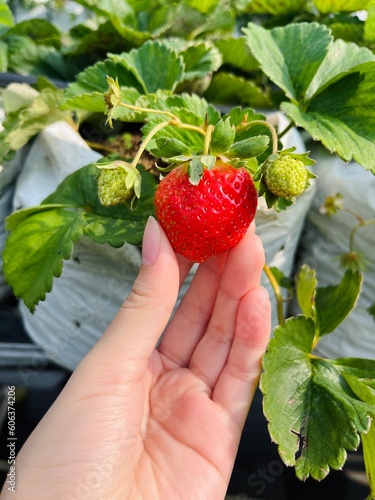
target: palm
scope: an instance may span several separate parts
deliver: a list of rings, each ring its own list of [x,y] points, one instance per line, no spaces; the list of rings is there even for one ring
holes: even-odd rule
[[[136,498],[158,498],[162,499],[177,498],[206,498],[219,499],[226,487],[231,471],[240,433],[237,423],[230,419],[228,413],[211,399],[211,388],[188,369],[178,367],[167,371],[163,368],[162,355],[155,353],[151,363],[152,375],[147,383],[145,392],[148,396],[146,415],[147,423],[147,431],[144,437],[144,446],[138,460],[136,484],[140,486]],[[167,462],[164,458],[166,451],[175,458]],[[210,491],[202,495],[209,483]],[[142,491],[142,486],[148,489]],[[155,491],[150,491],[151,485]]]

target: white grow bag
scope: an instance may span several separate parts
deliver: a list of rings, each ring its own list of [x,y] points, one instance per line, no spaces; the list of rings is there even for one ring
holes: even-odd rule
[[[26,330],[35,343],[41,345],[51,359],[61,365],[72,370],[101,336],[130,290],[139,269],[141,258],[139,248],[128,244],[118,249],[85,240],[75,246],[72,260],[64,262],[62,277],[55,279],[52,292],[48,294],[46,300],[39,303],[34,314],[31,314],[21,301],[20,309]],[[75,170],[89,163],[97,161],[100,155],[92,151],[75,131],[66,122],[58,122],[46,128],[35,141],[17,183],[14,200],[14,208],[23,208],[38,204],[53,191],[66,176]],[[304,217],[310,205],[313,192],[312,187],[298,200],[297,204],[281,214],[267,208],[261,199],[256,218],[257,231],[264,243],[268,264],[277,266],[288,276],[292,270],[294,254],[302,227]],[[285,147],[296,145],[299,153],[304,151],[303,141],[297,131],[291,130],[284,138]],[[285,125],[282,115],[274,117],[282,129]],[[180,293],[182,297],[191,278],[191,274]],[[263,283],[269,290],[272,298],[273,293],[265,277]],[[274,325],[278,321],[274,312]]]

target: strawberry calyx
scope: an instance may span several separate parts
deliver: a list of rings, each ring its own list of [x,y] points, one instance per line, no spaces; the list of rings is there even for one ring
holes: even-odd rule
[[[230,159],[223,155],[202,154],[204,155],[193,155],[189,156],[181,155],[174,158],[174,162],[166,167],[157,166],[158,170],[163,174],[166,174],[170,172],[175,168],[179,167],[186,164],[187,168],[187,173],[189,181],[192,185],[198,185],[205,171],[217,168],[219,163],[223,166],[227,165],[236,169],[245,168],[252,178],[253,172],[246,162],[236,159]],[[163,179],[162,175],[159,179]]]

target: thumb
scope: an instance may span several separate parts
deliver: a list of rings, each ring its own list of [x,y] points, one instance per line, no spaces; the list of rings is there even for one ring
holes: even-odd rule
[[[104,334],[87,357],[96,367],[105,360],[116,370],[121,370],[122,365],[126,371],[136,371],[145,369],[149,358],[157,342],[169,320],[177,299],[179,287],[179,266],[174,252],[163,230],[154,218],[150,216],[145,229],[142,247],[142,265],[138,276],[128,297],[122,305],[116,316]]]

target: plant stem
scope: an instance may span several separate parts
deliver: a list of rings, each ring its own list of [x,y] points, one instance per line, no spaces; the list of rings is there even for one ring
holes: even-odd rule
[[[155,127],[155,133],[163,128],[168,125],[172,125],[182,129],[191,130],[199,133],[206,138],[206,130],[200,127],[194,125],[186,124],[180,121],[178,117],[169,111],[159,110],[151,108],[145,108],[133,105],[128,104],[121,101],[118,105],[123,107],[129,109],[144,113],[151,113],[164,115],[171,118],[168,122],[164,122]],[[148,135],[143,142],[148,140],[149,142]],[[209,126],[207,131],[209,130],[211,126]],[[151,139],[154,134],[152,132]],[[145,151],[143,147],[142,152]],[[209,132],[212,134],[212,131]],[[159,129],[159,125],[161,125]]]
[[[215,127],[212,125],[208,125],[205,136],[204,146],[203,153],[204,155],[208,155],[209,153],[209,149],[211,141],[212,134]]]
[[[354,251],[354,239],[356,231],[360,228],[366,226],[370,225],[375,224],[375,219],[364,220],[357,217],[357,220],[359,220],[359,223],[352,228],[350,235],[349,245],[349,249],[351,252]]]
[[[177,118],[175,120],[171,120],[168,124],[173,125],[179,128],[185,129],[187,130],[191,130],[199,133],[205,137],[206,137],[206,131],[202,128],[194,125],[186,124],[182,122]]]
[[[363,450],[363,455],[365,467],[366,472],[369,484],[370,494],[367,498],[367,500],[375,500],[375,458],[374,454],[375,438],[375,424],[374,415],[372,415],[373,420],[370,429],[367,434],[361,434],[361,438]]]
[[[263,269],[273,289],[276,299],[277,312],[278,320],[280,325],[283,325],[285,321],[284,317],[283,306],[283,302],[284,300],[281,291],[280,287],[276,279],[271,270],[267,264],[264,264],[264,265]]]
[[[167,111],[162,110],[158,110],[151,108],[144,108],[133,105],[127,104],[123,102],[120,102],[119,105],[125,108],[137,111],[144,113],[152,113],[165,115],[173,119],[174,120],[178,120],[177,116]]]
[[[357,220],[359,225],[363,225],[363,224],[365,221],[362,216],[353,210],[352,210],[348,208],[342,208],[341,212],[345,212],[351,215]]]
[[[147,145],[153,137],[155,135],[161,130],[166,127],[170,125],[172,123],[169,121],[165,121],[167,122],[162,122],[153,128],[142,142],[136,155],[133,159],[131,165],[135,168],[138,162],[147,146]]]
[[[272,142],[272,153],[276,153],[278,149],[278,138],[277,133],[275,129],[271,124],[264,120],[255,120],[246,124],[244,128],[246,129],[250,128],[255,125],[260,125],[266,127],[271,132]]]
[[[294,125],[293,122],[290,122],[286,128],[278,135],[279,140],[280,139],[288,132],[292,129]]]

